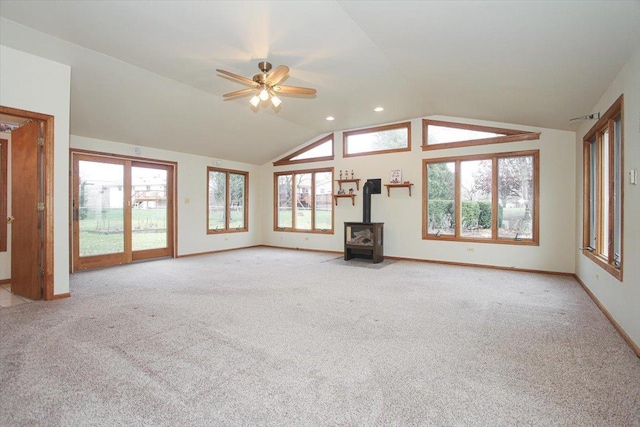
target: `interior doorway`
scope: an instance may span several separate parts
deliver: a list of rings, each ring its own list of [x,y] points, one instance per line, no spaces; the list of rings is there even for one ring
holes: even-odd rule
[[[73,271],[128,263],[139,260],[174,256],[174,197],[175,163],[138,159],[86,152],[72,151],[72,221]]]
[[[12,193],[12,210],[0,218],[0,226],[6,229],[12,227],[11,242],[6,245],[11,248],[11,276],[8,280],[13,292],[31,299],[41,299],[50,300],[68,295],[54,296],[54,268],[53,264],[54,242],[53,224],[54,220],[53,168],[54,120],[53,116],[4,106],[0,106],[0,116],[18,121],[22,130],[16,132],[16,138],[12,138],[11,146],[12,190],[6,190]],[[2,182],[3,188],[8,182]]]

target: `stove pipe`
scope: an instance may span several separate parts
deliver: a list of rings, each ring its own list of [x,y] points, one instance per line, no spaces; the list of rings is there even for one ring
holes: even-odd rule
[[[371,199],[372,189],[374,184],[368,181],[363,185],[363,223],[367,224],[371,224]]]

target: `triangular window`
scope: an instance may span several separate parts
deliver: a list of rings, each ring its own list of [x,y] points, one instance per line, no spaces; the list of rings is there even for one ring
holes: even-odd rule
[[[539,139],[541,133],[510,129],[506,129],[475,125],[423,119],[423,139],[422,150],[429,150],[464,147],[489,144],[531,140]]]
[[[291,154],[273,163],[276,166],[301,163],[334,160],[334,154],[333,133],[302,148]]]

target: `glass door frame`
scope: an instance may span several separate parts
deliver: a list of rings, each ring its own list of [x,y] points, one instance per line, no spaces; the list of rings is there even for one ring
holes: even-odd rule
[[[177,163],[159,160],[136,158],[84,150],[72,149],[70,153],[71,180],[70,185],[70,247],[72,254],[70,258],[70,272],[129,263],[140,260],[176,256],[175,250],[176,246],[175,218],[176,212],[175,203]],[[124,169],[123,205],[124,223],[124,252],[118,253],[80,257],[79,236],[80,179],[78,166],[80,161],[85,161],[118,164],[122,164]],[[167,171],[167,248],[132,251],[132,209],[131,196],[132,192],[131,171],[132,167],[139,167],[163,169]]]

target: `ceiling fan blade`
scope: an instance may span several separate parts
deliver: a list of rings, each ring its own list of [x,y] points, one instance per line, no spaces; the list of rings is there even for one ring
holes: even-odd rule
[[[221,69],[217,69],[215,70],[219,73],[235,79],[245,84],[247,84],[253,86],[257,86],[257,83],[250,79],[230,72]]]
[[[256,90],[256,88],[246,88],[248,89],[244,89],[228,93],[223,95],[224,98],[228,98],[237,96],[244,95],[251,93],[254,93]]]
[[[311,95],[316,94],[317,91],[315,89],[302,87],[290,86],[273,86],[274,91],[285,94],[300,94]]]
[[[280,65],[271,73],[267,76],[266,81],[271,85],[275,85],[279,82],[288,74],[289,70],[288,66]]]

